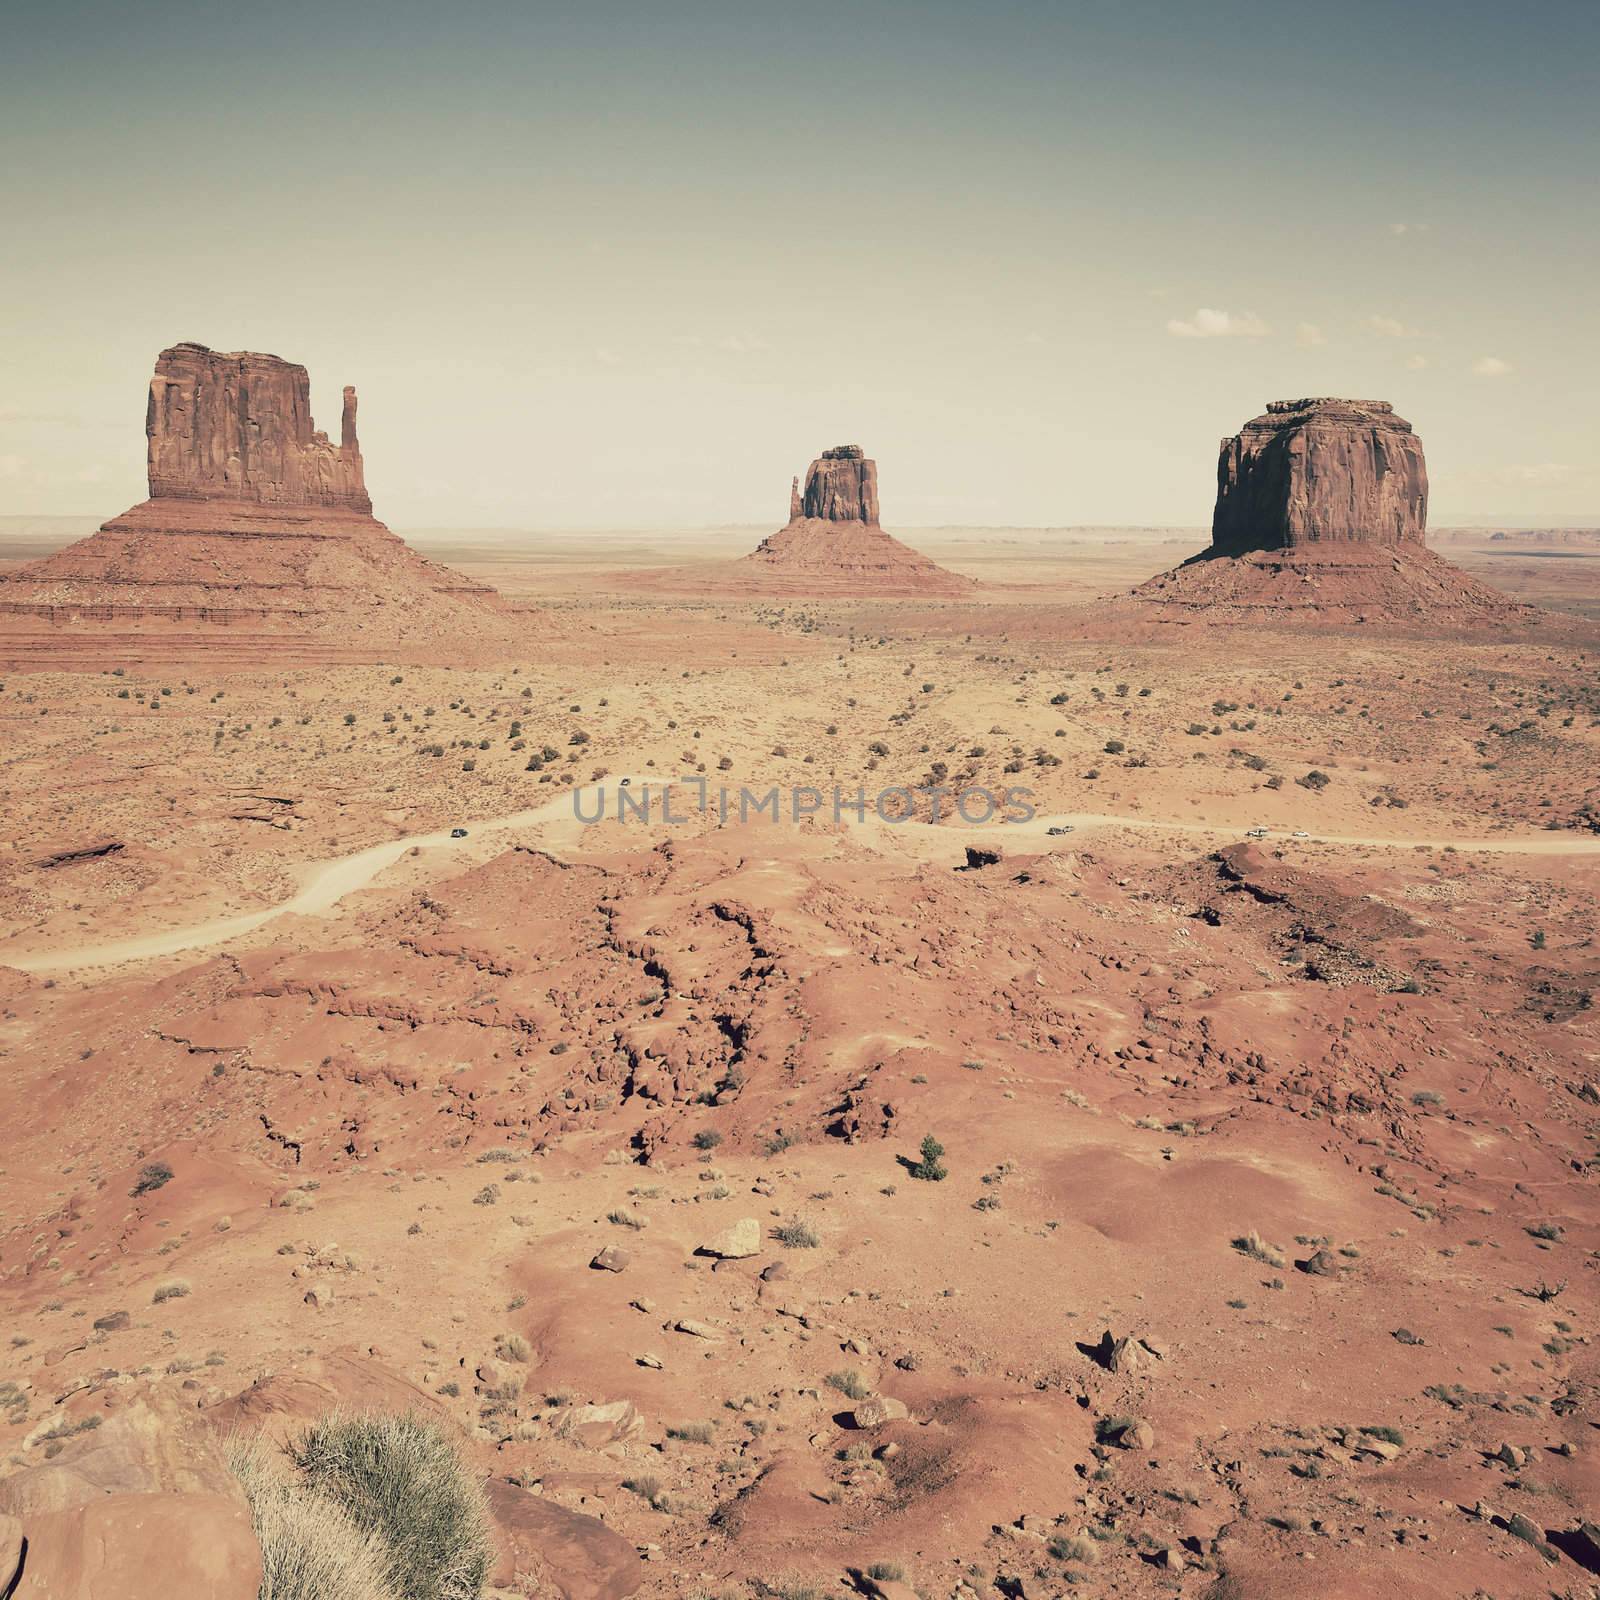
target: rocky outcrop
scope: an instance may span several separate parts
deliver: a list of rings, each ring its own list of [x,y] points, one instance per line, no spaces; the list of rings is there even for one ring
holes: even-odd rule
[[[150,496],[76,544],[0,578],[0,627],[8,636],[28,630],[128,629],[170,642],[225,627],[234,634],[324,636],[349,653],[402,637],[411,649],[458,648],[461,637],[510,638],[503,604],[494,591],[420,557],[371,514],[357,432],[355,390],[346,387],[339,443],[313,425],[306,368],[272,355],[215,352],[198,343],[180,343],[160,353],[146,410]]]
[[[0,1575],[0,1592],[24,1600],[72,1596],[87,1600],[155,1600],[174,1595],[207,1595],[219,1600],[254,1600],[261,1582],[261,1560],[244,1494],[225,1463],[220,1443],[195,1412],[168,1393],[152,1391],[114,1409],[87,1410],[71,1424],[53,1420],[54,1457],[22,1468],[0,1482],[0,1521],[15,1530],[22,1554],[20,1574]]]
[[[776,592],[854,594],[869,596],[963,595],[973,590],[972,580],[947,571],[884,531],[880,525],[877,464],[857,445],[841,445],[824,451],[809,467],[802,490],[799,478],[792,480],[789,521],[725,575],[706,573],[695,575],[696,588],[707,582],[722,588]]]
[[[1395,415],[1390,404],[1378,401],[1319,398],[1275,402],[1220,446],[1217,497],[1213,520],[1213,551],[1225,555],[1346,541],[1383,546],[1422,545],[1425,530],[1428,487],[1422,447],[1409,422]]]
[[[1422,442],[1388,402],[1329,398],[1275,401],[1220,446],[1211,546],[1176,569],[1157,575],[1133,591],[1134,599],[1156,605],[1169,619],[1267,620],[1289,614],[1335,622],[1393,621],[1460,624],[1526,619],[1534,614],[1448,564],[1424,546],[1428,485]]]
[[[311,412],[308,369],[270,354],[216,352],[199,343],[183,342],[160,353],[150,387],[146,421],[150,499],[216,500],[300,507],[339,507],[370,514],[356,427],[357,396],[353,387],[344,387],[340,444],[315,428]]]
[[[804,518],[834,522],[859,521],[875,527],[879,521],[877,462],[865,458],[861,446],[841,445],[827,450],[809,466],[800,511]],[[791,501],[791,520],[795,520],[793,495]]]

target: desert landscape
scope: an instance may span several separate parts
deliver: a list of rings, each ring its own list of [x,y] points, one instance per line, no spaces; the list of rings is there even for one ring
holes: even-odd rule
[[[328,7],[315,18],[131,16],[78,1],[22,20],[5,82],[20,149],[7,198],[27,240],[0,455],[0,1600],[1600,1600],[1600,516],[1583,368],[1588,12],[1476,18],[1453,40],[1373,58],[1392,7],[1261,21],[1241,8],[855,8],[780,19],[698,3],[615,16]]]
[[[1407,429],[1411,479],[1371,473],[1390,412],[1323,402],[1230,441],[1210,560],[1179,564],[1182,532],[943,533],[921,555],[877,530],[877,468],[858,448],[823,451],[756,559],[665,536],[705,560],[662,567],[639,541],[577,562],[555,541],[466,550],[452,578],[299,466],[335,450],[310,431],[249,463],[232,435],[247,382],[268,436],[300,412],[303,370],[188,344],[160,356],[150,423],[151,499],[87,539],[4,572],[4,1008],[8,1473],[0,1497],[35,1554],[22,1573],[75,1582],[91,1535],[115,1553],[127,1496],[159,1494],[183,1572],[228,1557],[211,1593],[252,1593],[242,1509],[218,1442],[373,1407],[435,1421],[491,1490],[497,1595],[1044,1594],[1589,1594],[1595,1581],[1596,973],[1600,864],[1598,644],[1577,563],[1562,615],[1491,588],[1423,545],[1426,468]],[[1306,463],[1327,503],[1292,525],[1274,517]],[[934,794],[1026,795],[1009,813],[974,819]]]

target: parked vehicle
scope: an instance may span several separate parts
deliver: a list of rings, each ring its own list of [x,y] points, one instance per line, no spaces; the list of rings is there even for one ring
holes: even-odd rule
[[[1058,836],[1070,833],[1074,830],[1073,825],[1063,824],[1059,825],[1052,825],[1047,830],[1048,836]]]
[[[463,827],[453,827],[450,832],[451,839],[459,839],[468,837],[468,830]]]

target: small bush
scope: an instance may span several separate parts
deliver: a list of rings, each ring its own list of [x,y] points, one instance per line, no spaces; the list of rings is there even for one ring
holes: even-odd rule
[[[1268,1243],[1257,1231],[1252,1230],[1248,1233],[1235,1238],[1231,1243],[1234,1249],[1262,1263],[1275,1268],[1282,1268],[1285,1264],[1284,1254],[1279,1248]]]
[[[185,1279],[174,1279],[158,1285],[154,1291],[152,1298],[152,1304],[160,1304],[173,1299],[185,1297],[191,1293],[191,1284]]]
[[[852,1400],[859,1401],[866,1399],[871,1394],[871,1389],[859,1372],[851,1369],[829,1373],[826,1380],[829,1385]]]
[[[948,1174],[940,1159],[944,1153],[943,1145],[930,1133],[923,1138],[920,1147],[920,1160],[909,1167],[911,1177],[934,1182],[943,1181]]]
[[[697,1149],[707,1151],[715,1148],[723,1142],[723,1134],[713,1129],[701,1129],[694,1136],[692,1142]]]
[[[161,1160],[147,1164],[142,1168],[137,1181],[130,1192],[131,1196],[136,1198],[160,1188],[172,1180],[174,1173],[171,1166]]]
[[[774,1229],[774,1238],[789,1248],[817,1248],[821,1242],[819,1236],[807,1222],[798,1217],[794,1217]]]
[[[669,1426],[666,1431],[669,1438],[681,1441],[705,1444],[713,1442],[715,1435],[714,1425],[708,1421],[700,1421]]]
[[[307,1430],[290,1449],[309,1487],[338,1504],[361,1531],[376,1535],[387,1551],[390,1584],[399,1600],[476,1600],[494,1557],[487,1505],[479,1480],[465,1468],[450,1440],[437,1424],[410,1413],[333,1416]]]

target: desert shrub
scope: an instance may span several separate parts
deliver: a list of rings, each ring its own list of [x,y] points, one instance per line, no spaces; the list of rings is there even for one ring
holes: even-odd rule
[[[336,1502],[310,1491],[283,1472],[276,1472],[263,1443],[235,1436],[226,1441],[228,1464],[246,1493],[264,1570],[258,1600],[397,1600],[389,1584],[387,1552],[374,1532],[363,1532]]]
[[[1049,1549],[1052,1556],[1065,1563],[1084,1565],[1093,1565],[1099,1558],[1099,1549],[1092,1539],[1077,1535],[1067,1536],[1057,1536],[1051,1539]]]
[[[858,1371],[852,1369],[848,1369],[828,1374],[826,1380],[829,1385],[850,1399],[858,1401],[866,1399],[871,1393],[870,1387]]]
[[[152,1304],[160,1304],[172,1299],[186,1297],[191,1293],[191,1284],[185,1279],[173,1279],[158,1285],[153,1293]]]
[[[1252,1230],[1248,1233],[1235,1238],[1231,1243],[1234,1249],[1254,1259],[1272,1267],[1281,1268],[1285,1263],[1283,1252],[1277,1247],[1269,1243],[1256,1231]]]
[[[696,1148],[703,1151],[713,1149],[723,1143],[723,1135],[715,1129],[701,1129],[694,1136],[692,1142]]]
[[[775,1228],[773,1236],[779,1242],[790,1248],[816,1248],[820,1242],[820,1238],[813,1228],[803,1218],[793,1217]]]
[[[669,1438],[681,1441],[705,1444],[713,1442],[715,1435],[714,1425],[708,1421],[700,1421],[669,1425],[666,1431]]]
[[[480,1482],[465,1468],[449,1438],[437,1424],[411,1413],[393,1415],[373,1414],[329,1417],[305,1432],[290,1449],[310,1488],[339,1504],[360,1530],[375,1534],[387,1551],[390,1584],[399,1600],[476,1600],[493,1557],[487,1505]]]
[[[162,1187],[174,1177],[173,1169],[166,1162],[156,1161],[147,1164],[143,1167],[133,1188],[130,1192],[132,1197],[138,1197]]]
[[[943,1145],[930,1133],[923,1138],[920,1147],[920,1160],[909,1167],[910,1176],[926,1181],[942,1181],[948,1174],[940,1159],[944,1153]]]

